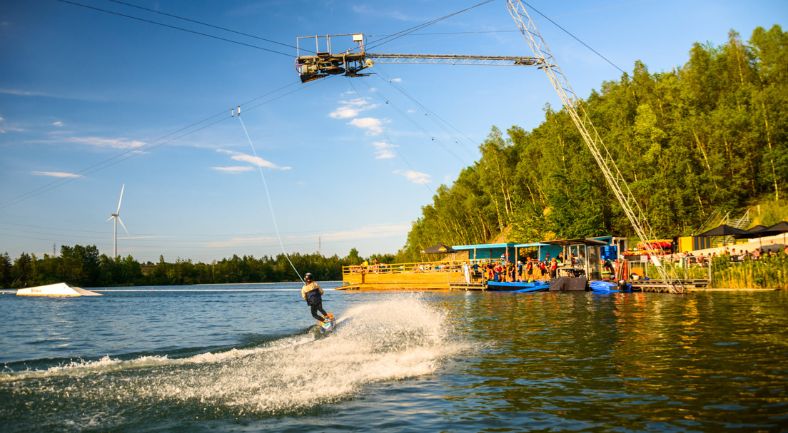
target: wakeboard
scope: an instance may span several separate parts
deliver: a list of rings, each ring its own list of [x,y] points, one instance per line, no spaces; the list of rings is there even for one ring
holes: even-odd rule
[[[331,332],[335,329],[336,325],[336,321],[334,316],[332,313],[328,313],[325,320],[321,322],[318,321],[318,326],[322,334],[327,334]]]

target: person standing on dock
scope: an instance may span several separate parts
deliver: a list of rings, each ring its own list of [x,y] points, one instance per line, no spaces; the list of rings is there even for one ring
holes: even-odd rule
[[[301,290],[301,295],[310,307],[312,316],[321,323],[325,321],[334,318],[332,314],[325,311],[322,306],[322,300],[323,290],[317,282],[313,281],[313,277],[311,273],[306,273],[304,276],[304,284]],[[319,311],[323,315],[321,316],[316,313]]]
[[[556,278],[557,274],[558,263],[556,258],[552,258],[550,263],[549,270],[549,274],[551,279],[552,279]]]

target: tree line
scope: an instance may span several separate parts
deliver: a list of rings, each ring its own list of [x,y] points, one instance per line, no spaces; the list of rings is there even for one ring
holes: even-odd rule
[[[746,45],[735,31],[730,31],[727,43],[718,47],[696,43],[690,51],[688,63],[669,72],[650,73],[642,62],[636,62],[632,74],[624,73],[618,81],[604,82],[600,91],[593,91],[583,103],[607,148],[646,215],[657,238],[690,235],[729,212],[737,212],[754,203],[771,203],[776,212],[766,224],[780,221],[785,204],[784,191],[788,168],[788,37],[777,24],[770,29],[756,28]],[[503,232],[510,240],[526,242],[553,238],[572,238],[606,234],[627,235],[633,230],[566,111],[545,107],[545,120],[531,132],[514,125],[504,133],[495,126],[480,147],[481,159],[462,171],[451,186],[441,185],[408,234],[407,243],[397,256],[401,260],[417,259],[422,249],[440,242],[453,245],[489,242]]]
[[[7,252],[0,256],[0,287],[17,288],[64,282],[81,287],[98,287],[144,285],[166,285],[300,281],[293,269],[284,254],[256,258],[252,256],[237,256],[207,263],[179,259],[174,262],[166,262],[161,255],[157,263],[150,262],[140,263],[131,256],[112,258],[100,253],[95,245],[64,246],[56,257],[46,254],[39,258],[34,254],[21,253],[19,257],[12,261]],[[364,260],[354,247],[346,257],[341,258],[336,255],[326,257],[320,254],[290,254],[289,259],[300,273],[310,272],[319,280],[341,280],[343,265],[358,265]],[[392,262],[393,255],[375,255],[382,262]]]

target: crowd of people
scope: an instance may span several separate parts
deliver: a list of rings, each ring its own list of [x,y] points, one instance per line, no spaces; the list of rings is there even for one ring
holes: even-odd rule
[[[469,281],[524,282],[553,279],[559,276],[583,276],[587,258],[571,253],[566,258],[562,252],[555,257],[546,254],[543,260],[531,257],[522,257],[514,263],[503,256],[498,260],[487,259],[466,261],[405,264],[383,264],[374,259],[358,265],[346,267],[349,273],[402,273],[467,272],[466,277]],[[788,245],[770,245],[764,248],[727,247],[714,252],[658,253],[661,262],[689,267],[693,266],[706,267],[718,257],[726,257],[732,262],[743,262],[783,254],[788,255]],[[621,256],[618,260],[602,259],[599,264],[600,278],[605,279],[618,279],[628,275],[627,261],[633,258]],[[646,255],[643,261],[650,261],[650,257]]]
[[[482,280],[501,282],[524,282],[557,278],[560,269],[574,270],[584,267],[584,258],[573,254],[565,258],[562,252],[555,257],[550,257],[550,254],[546,254],[544,260],[540,260],[530,257],[523,258],[515,263],[509,261],[502,257],[500,261],[477,261],[470,265],[474,280]]]
[[[689,252],[659,255],[660,259],[667,262],[689,267],[691,266],[708,267],[709,263],[719,257],[724,257],[733,262],[741,262],[761,259],[765,257],[774,257],[780,254],[784,254],[788,255],[788,245],[770,245],[766,247],[750,248],[727,246],[718,251],[706,252]]]

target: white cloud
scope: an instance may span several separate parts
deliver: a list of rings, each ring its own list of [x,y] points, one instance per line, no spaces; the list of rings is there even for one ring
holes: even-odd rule
[[[253,245],[272,245],[277,242],[277,238],[273,236],[250,236],[246,237],[232,237],[231,239],[210,242],[205,245],[209,248],[226,248]]]
[[[397,157],[393,150],[397,146],[383,141],[377,141],[372,143],[375,149],[375,159],[391,159]]]
[[[402,224],[386,224],[365,226],[350,230],[338,230],[334,231],[290,236],[285,236],[281,241],[286,245],[295,245],[313,241],[319,235],[324,242],[333,242],[354,241],[372,239],[379,239],[406,236],[411,226],[407,223]],[[240,236],[234,237],[224,240],[210,242],[206,245],[211,248],[226,248],[253,245],[267,245],[271,246],[278,245],[278,237],[271,235],[256,235],[252,236]]]
[[[401,83],[402,81],[402,79],[398,77],[397,77],[390,79],[390,82],[395,83]]]
[[[279,166],[271,162],[260,157],[251,155],[243,154],[236,154],[230,158],[236,161],[246,162],[259,167],[264,168],[276,169],[283,170],[288,170],[292,167],[287,167]]]
[[[349,124],[365,130],[367,134],[372,135],[380,135],[383,131],[382,124],[382,120],[372,117],[366,117],[362,118],[356,118],[350,121]]]
[[[22,97],[38,97],[75,100],[94,101],[104,101],[106,96],[100,95],[78,94],[56,94],[44,92],[21,89],[9,88],[0,88],[0,94]]]
[[[16,96],[48,96],[50,95],[40,92],[30,91],[19,89],[4,88],[0,88],[0,94],[4,94]]]
[[[372,104],[367,98],[355,98],[352,99],[340,101],[340,106],[330,113],[329,116],[336,119],[345,119],[357,117],[361,112],[376,108],[376,105]]]
[[[145,146],[145,142],[138,140],[131,140],[123,138],[112,138],[89,136],[84,137],[69,137],[64,139],[66,142],[89,145],[97,147],[105,147],[119,149],[136,149]]]
[[[4,134],[10,132],[24,132],[25,130],[26,129],[10,126],[3,126],[5,127],[0,127],[0,134]]]
[[[239,152],[231,151],[222,149],[218,149],[219,153],[229,154],[232,160],[242,162],[246,162],[254,166],[271,169],[278,170],[289,170],[292,168],[288,166],[280,166],[272,162],[262,158],[258,156],[255,156]]]
[[[5,134],[9,132],[23,132],[26,130],[7,124],[6,119],[1,116],[0,117],[0,134]]]
[[[210,169],[217,171],[227,173],[234,174],[251,171],[254,169],[250,166],[215,166]]]
[[[409,181],[416,184],[428,184],[431,180],[431,176],[428,174],[412,170],[402,171],[403,170],[398,170],[393,172],[404,177]]]
[[[135,236],[130,236],[118,237],[118,239],[129,240],[153,240],[166,239],[170,239],[174,238],[172,236],[152,235],[133,235]]]
[[[359,115],[359,110],[355,108],[347,106],[340,106],[328,115],[333,118],[338,119],[354,118]]]
[[[56,121],[52,122],[52,126],[58,127],[62,127],[64,126],[64,122],[57,120],[59,121]]]
[[[38,171],[34,171],[30,173],[37,176],[42,176],[60,178],[80,178],[84,176],[75,173],[65,172]]]
[[[407,234],[411,227],[410,224],[389,224],[385,225],[374,225],[361,227],[353,230],[344,230],[320,234],[322,239],[328,241],[344,241],[366,239],[373,239],[390,237],[403,235]]]

